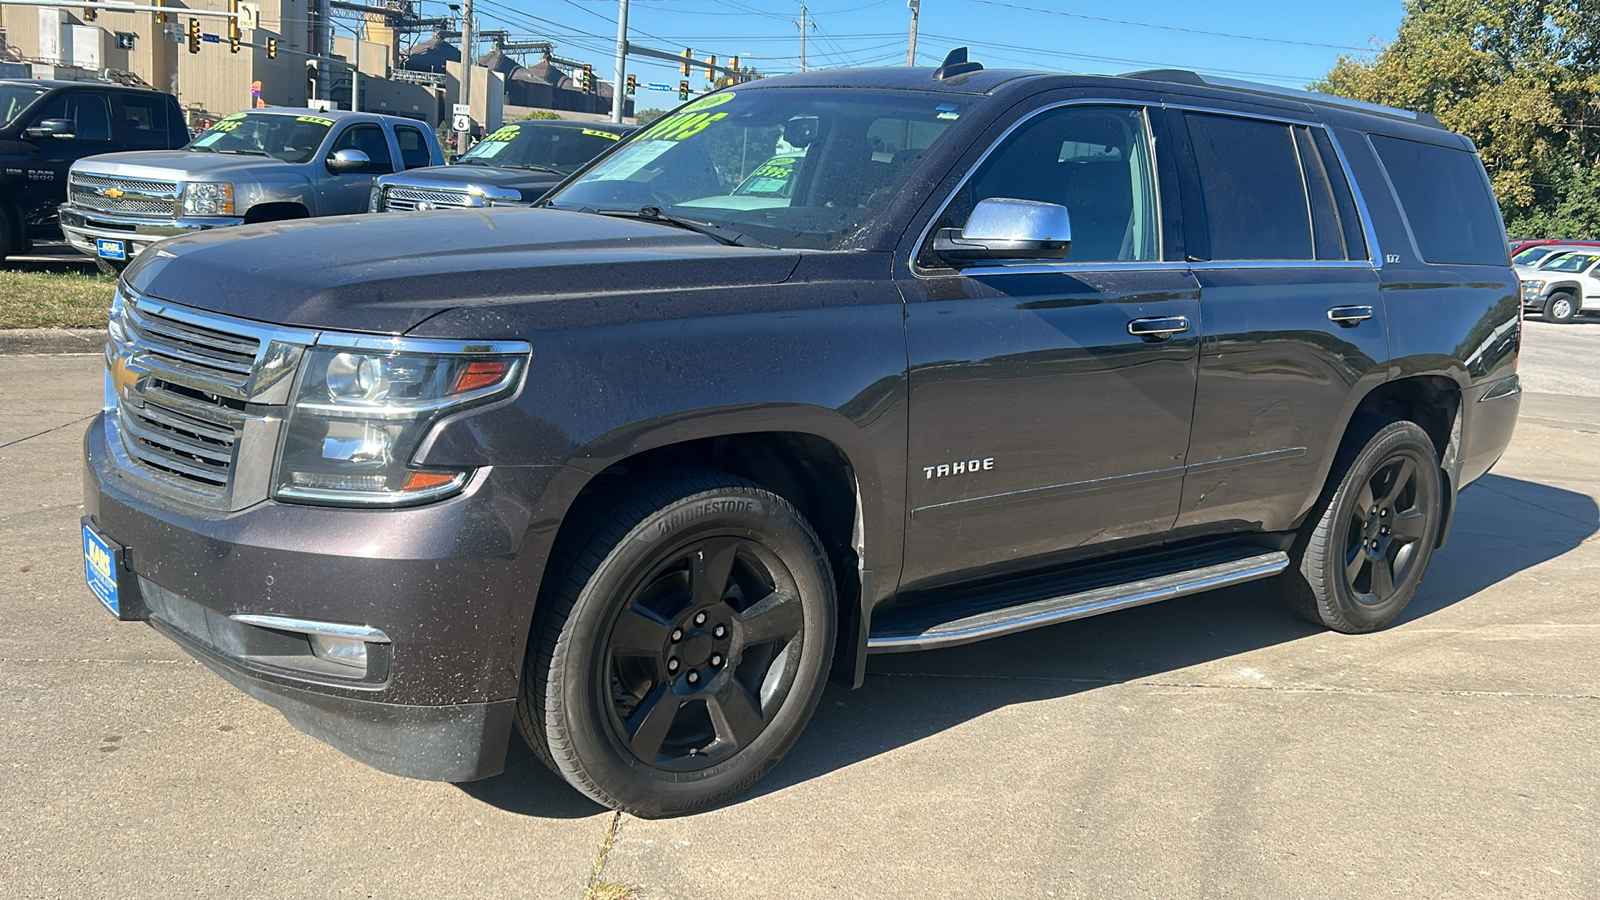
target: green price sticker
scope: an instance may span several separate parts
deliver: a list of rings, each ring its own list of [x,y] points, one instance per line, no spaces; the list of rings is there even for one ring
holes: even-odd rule
[[[620,140],[620,135],[608,132],[590,129],[582,129],[582,135],[594,136],[616,141]]]
[[[331,127],[335,123],[331,119],[309,116],[298,116],[295,121],[317,124]]]

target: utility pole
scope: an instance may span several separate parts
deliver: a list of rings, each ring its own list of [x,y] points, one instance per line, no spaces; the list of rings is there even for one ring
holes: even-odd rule
[[[626,78],[626,59],[628,48],[627,30],[628,24],[629,0],[619,0],[619,13],[615,63],[615,79],[613,83],[613,105],[611,119],[612,123],[622,123],[624,119],[625,105],[625,96],[622,88]]]
[[[801,16],[798,25],[800,33],[800,65],[802,72],[807,71],[806,52],[806,41],[807,21],[808,9],[803,3],[801,6]]]
[[[907,5],[910,10],[910,21],[907,66],[913,68],[916,64],[916,53],[917,37],[921,0],[907,0]]]
[[[361,45],[364,35],[366,20],[364,13],[355,31],[354,54],[354,66],[352,73],[351,112],[360,112],[360,61]]]
[[[463,105],[470,105],[473,60],[472,37],[473,23],[472,0],[463,0],[461,60],[459,86],[459,102]],[[470,136],[470,129],[457,132],[457,155],[467,152]]]

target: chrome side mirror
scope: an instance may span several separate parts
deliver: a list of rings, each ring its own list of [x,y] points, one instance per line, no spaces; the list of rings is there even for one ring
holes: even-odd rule
[[[327,166],[330,171],[336,174],[352,173],[366,171],[371,165],[370,157],[363,151],[352,149],[342,149],[333,153],[327,160]]]
[[[69,119],[52,118],[54,119],[44,119],[24,131],[24,137],[31,139],[40,139],[48,137],[67,139],[75,137],[75,123]]]
[[[934,252],[952,266],[992,260],[1054,260],[1066,258],[1070,252],[1071,234],[1069,215],[1066,207],[1058,204],[1007,198],[989,198],[979,202],[960,231],[953,228],[942,229],[935,235]]]

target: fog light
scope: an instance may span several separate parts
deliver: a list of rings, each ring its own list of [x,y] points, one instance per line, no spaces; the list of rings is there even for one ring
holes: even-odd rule
[[[308,634],[312,652],[318,658],[342,665],[365,670],[367,666],[367,646],[366,641],[356,638],[318,634]]]

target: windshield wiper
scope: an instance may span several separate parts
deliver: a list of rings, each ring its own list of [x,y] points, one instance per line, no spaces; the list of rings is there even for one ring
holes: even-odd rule
[[[656,206],[645,206],[636,211],[630,210],[598,210],[603,215],[634,217],[648,221],[671,225],[701,234],[728,246],[766,246],[747,239],[744,234],[714,224],[697,222],[671,215]]]
[[[493,166],[493,163],[482,158],[472,157],[463,157],[456,160],[455,165],[470,165]]]
[[[271,154],[264,150],[248,149],[225,149],[214,151],[219,153],[245,155],[249,155],[270,156]]]
[[[540,171],[560,175],[566,174],[557,169],[547,166],[528,163],[530,164],[505,164],[509,167]]]

